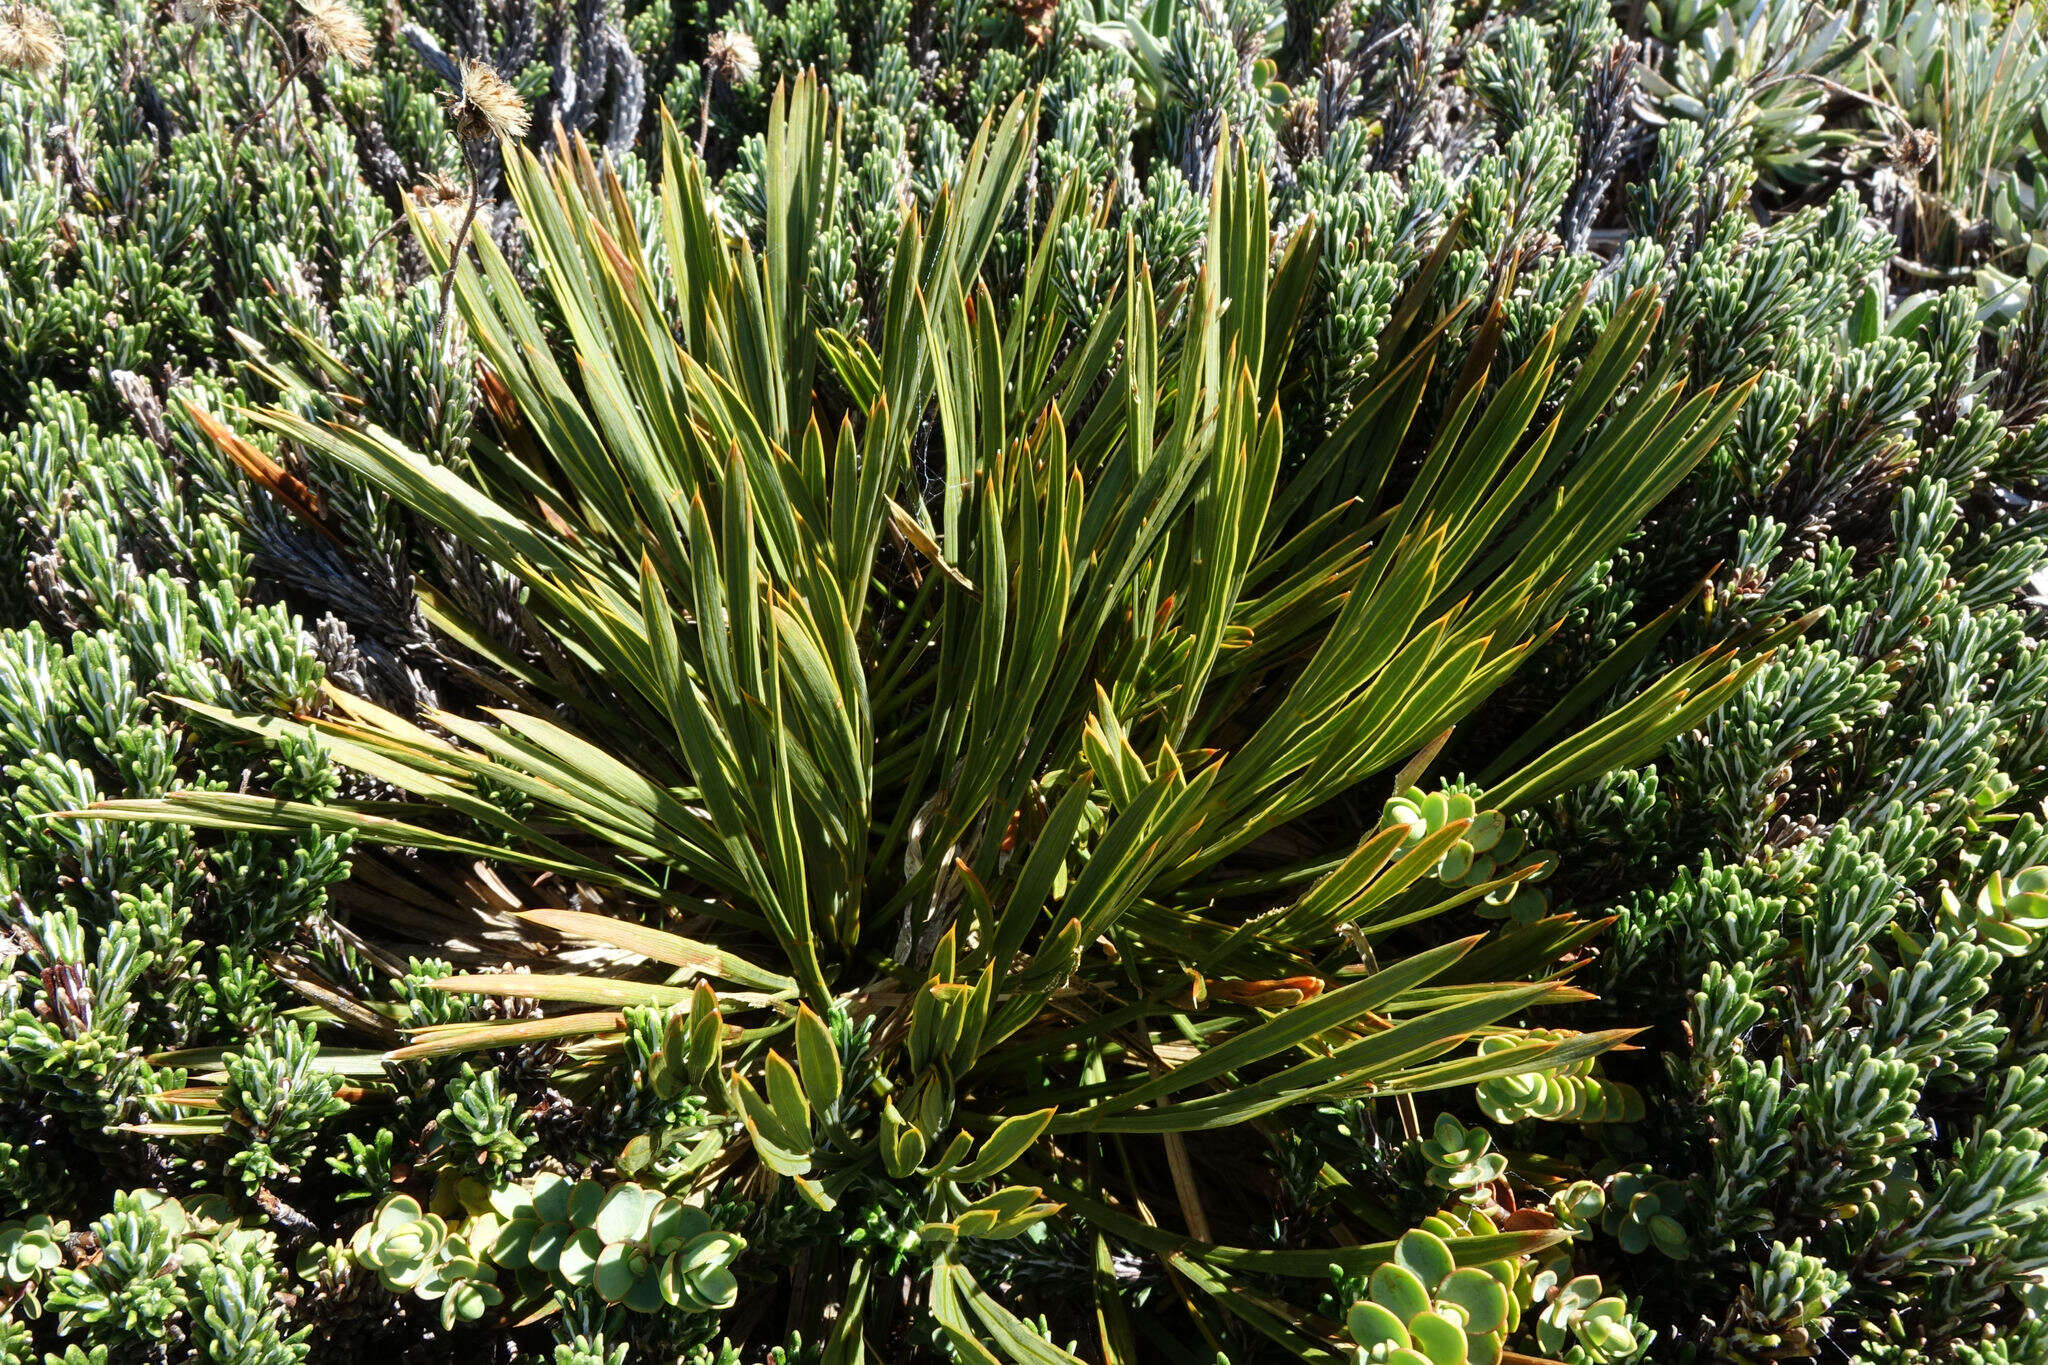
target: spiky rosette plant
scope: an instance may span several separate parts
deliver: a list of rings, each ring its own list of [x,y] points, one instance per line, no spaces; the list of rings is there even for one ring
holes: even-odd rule
[[[1077,331],[1048,284],[1056,245],[1086,196],[1057,196],[1020,278],[994,288],[987,260],[1029,160],[1031,111],[1021,104],[983,131],[928,217],[905,211],[872,337],[823,328],[807,301],[823,201],[839,168],[825,96],[807,80],[776,96],[762,151],[763,241],[733,237],[673,127],[651,222],[577,144],[547,162],[506,149],[535,288],[482,235],[454,270],[456,305],[481,359],[489,429],[464,469],[434,462],[379,428],[268,410],[254,419],[309,457],[343,466],[520,579],[537,637],[521,657],[436,600],[437,624],[478,651],[505,707],[413,721],[330,687],[322,710],[285,718],[191,710],[259,737],[297,735],[408,800],[321,805],[203,790],[102,806],[98,814],[238,830],[320,830],[493,864],[506,884],[564,897],[518,921],[538,953],[572,939],[600,969],[444,977],[439,989],[538,1003],[528,1018],[421,1028],[391,1061],[480,1049],[541,1048],[559,1094],[595,1109],[625,1080],[661,1112],[627,1140],[594,1121],[587,1156],[663,1197],[784,1209],[773,1239],[807,1227],[789,1320],[823,1325],[825,1359],[906,1358],[935,1336],[967,1359],[1068,1360],[1024,1316],[1070,1309],[1004,1293],[988,1249],[1064,1211],[1063,1237],[1166,1255],[1199,1312],[1235,1316],[1301,1358],[1332,1359],[1342,1324],[1275,1308],[1272,1286],[1367,1272],[1393,1255],[1390,1241],[1242,1250],[1189,1171],[1258,1142],[1267,1117],[1313,1102],[1402,1097],[1575,1065],[1624,1035],[1521,1028],[1529,1011],[1579,998],[1556,965],[1599,926],[1556,916],[1458,938],[1448,920],[1549,864],[1510,857],[1476,883],[1438,873],[1471,830],[1654,751],[1708,714],[1752,667],[1725,646],[1681,666],[1582,729],[1562,710],[1426,835],[1366,818],[1342,857],[1305,853],[1300,829],[1364,783],[1403,792],[1556,626],[1560,596],[1625,537],[1727,428],[1741,393],[1683,390],[1679,353],[1645,364],[1658,309],[1646,294],[1621,301],[1565,369],[1582,308],[1498,366],[1499,313],[1481,320],[1457,374],[1437,377],[1432,269],[1396,308],[1369,391],[1327,441],[1291,444],[1279,410],[1314,257],[1307,229],[1273,247],[1264,182],[1229,148],[1217,154],[1203,268],[1183,294],[1159,300],[1133,247],[1109,304]],[[1562,1234],[1526,1231],[1446,1239],[1458,1264],[1529,1252]],[[1410,430],[1425,391],[1450,382],[1435,430]],[[750,1232],[741,1277],[785,1274]],[[1112,1290],[1099,1331],[1127,1332]]]

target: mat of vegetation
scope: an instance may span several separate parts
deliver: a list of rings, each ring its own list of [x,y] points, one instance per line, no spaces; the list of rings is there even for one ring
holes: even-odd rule
[[[1839,1360],[1879,1365],[2048,1361],[2048,399],[2048,46],[2033,10],[1947,0],[1139,0],[429,1],[358,10],[344,0],[0,1],[0,1362],[484,1360],[720,1365]]]

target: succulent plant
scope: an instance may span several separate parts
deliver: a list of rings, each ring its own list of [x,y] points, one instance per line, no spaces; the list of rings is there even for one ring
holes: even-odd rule
[[[1617,1238],[1623,1250],[1634,1256],[1652,1247],[1671,1259],[1684,1260],[1690,1255],[1690,1241],[1680,1218],[1685,1202],[1685,1189],[1679,1182],[1656,1177],[1643,1168],[1622,1171],[1608,1182],[1602,1221],[1603,1230]]]
[[[1507,879],[1484,893],[1478,911],[1483,917],[1529,923],[1541,918],[1550,907],[1547,892],[1538,884],[1550,877],[1555,867],[1555,856],[1545,851],[1529,852],[1526,837],[1497,810],[1482,810],[1471,792],[1457,788],[1427,792],[1411,787],[1386,803],[1379,827],[1384,830],[1403,826],[1407,832],[1401,848],[1410,849],[1454,822],[1469,821],[1468,827],[1445,848],[1430,874],[1449,887],[1477,888],[1499,879]]]
[[[1642,1097],[1634,1087],[1593,1074],[1598,1060],[1587,1058],[1550,1070],[1482,1080],[1476,1088],[1479,1105],[1489,1118],[1504,1124],[1530,1119],[1586,1123],[1639,1122],[1645,1113]],[[1564,1041],[1569,1035],[1560,1031],[1535,1029],[1481,1039],[1478,1049],[1481,1056],[1503,1053],[1528,1041]]]
[[[1587,1274],[1554,1285],[1539,1277],[1536,1288],[1542,1303],[1536,1327],[1537,1346],[1547,1355],[1556,1355],[1569,1344],[1575,1347],[1572,1358],[1588,1365],[1608,1365],[1637,1358],[1648,1347],[1654,1334],[1646,1333],[1619,1296],[1605,1295],[1599,1277]]]
[[[1948,887],[1941,888],[1940,924],[1954,934],[1971,936],[2003,957],[2016,958],[2029,954],[2048,929],[2048,865],[2023,868],[2008,877],[1993,869],[1968,909]]]
[[[1360,1361],[1380,1365],[1492,1365],[1500,1359],[1504,1342],[1519,1320],[1519,1309],[1510,1292],[1512,1273],[1502,1266],[1458,1266],[1448,1244],[1431,1232],[1418,1229],[1404,1234],[1395,1244],[1391,1260],[1371,1272],[1364,1297],[1350,1307],[1345,1322]]]
[[[530,1268],[549,1276],[556,1275],[560,1255],[583,1224],[593,1217],[604,1196],[606,1187],[597,1180],[573,1181],[553,1173],[544,1173],[527,1182],[510,1185],[490,1195],[490,1206],[502,1219],[490,1248],[492,1259],[509,1268]]]
[[[25,1219],[0,1223],[0,1275],[15,1285],[32,1284],[60,1263],[63,1256],[62,1243],[69,1233],[69,1224],[56,1222],[44,1215],[35,1215]]]
[[[356,1262],[375,1271],[386,1289],[412,1294],[424,1301],[438,1303],[444,1327],[475,1320],[506,1299],[496,1282],[496,1267],[439,1212],[426,1211],[411,1195],[398,1194],[383,1202],[370,1220],[357,1229],[348,1247]]]
[[[350,1250],[359,1263],[374,1270],[386,1288],[396,1292],[410,1292],[423,1282],[441,1260],[451,1236],[447,1222],[438,1214],[427,1212],[411,1195],[397,1194],[386,1199],[351,1238]]]
[[[1419,1140],[1419,1149],[1427,1167],[1427,1182],[1440,1189],[1469,1195],[1501,1178],[1507,1167],[1505,1156],[1491,1150],[1491,1134],[1476,1126],[1468,1128],[1453,1115],[1445,1113],[1437,1116],[1430,1132]]]
[[[443,1327],[451,1328],[458,1322],[474,1321],[505,1301],[505,1294],[495,1282],[496,1269],[461,1237],[450,1237],[443,1245],[441,1254],[411,1288],[415,1296],[429,1302],[439,1301]]]
[[[592,1180],[574,1182],[545,1174],[528,1187],[513,1187],[493,1197],[493,1205],[505,1219],[491,1247],[491,1257],[510,1268],[530,1267],[568,1288],[590,1288],[606,1303],[649,1314],[672,1308],[687,1313],[710,1313],[732,1306],[739,1288],[730,1266],[746,1244],[736,1234],[717,1228],[703,1210],[654,1189],[626,1181],[608,1186]]]
[[[1497,867],[1520,851],[1518,841],[1510,837],[1505,817],[1499,811],[1480,811],[1471,793],[1461,790],[1423,792],[1414,786],[1387,802],[1379,828],[1406,827],[1402,848],[1409,849],[1453,822],[1466,821],[1466,828],[1444,851],[1430,874],[1448,885],[1477,885],[1491,880]]]
[[[0,1224],[0,1276],[12,1298],[11,1312],[26,1320],[41,1315],[45,1288],[50,1274],[64,1262],[63,1242],[70,1232],[69,1224],[54,1221],[42,1214]]]
[[[1578,1179],[1553,1192],[1547,1206],[1560,1227],[1570,1232],[1574,1240],[1580,1240],[1590,1236],[1598,1225],[1606,1205],[1606,1193],[1598,1182],[1587,1179]]]

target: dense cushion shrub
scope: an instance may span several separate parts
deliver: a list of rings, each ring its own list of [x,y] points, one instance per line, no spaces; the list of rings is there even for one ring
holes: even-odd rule
[[[891,1358],[1430,1358],[2032,1359],[2041,1231],[2039,485],[2048,384],[2037,108],[2048,62],[2030,15],[1963,6],[1541,5],[1509,12],[1394,0],[1357,6],[427,8],[360,19],[336,4],[0,9],[0,604],[0,883],[11,951],[0,1136],[7,1351],[264,1361],[555,1347],[559,1360]],[[1448,564],[1381,676],[1336,646],[1384,618],[1393,569]]]

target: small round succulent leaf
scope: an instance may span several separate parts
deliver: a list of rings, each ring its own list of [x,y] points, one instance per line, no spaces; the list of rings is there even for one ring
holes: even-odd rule
[[[1419,1315],[1407,1324],[1413,1347],[1427,1356],[1432,1365],[1467,1365],[1467,1338],[1463,1327],[1442,1313],[1431,1311]]]
[[[396,1292],[409,1292],[419,1285],[428,1267],[425,1262],[417,1259],[404,1259],[378,1266],[380,1278],[386,1287]]]
[[[565,1210],[567,1220],[581,1227],[589,1227],[606,1198],[606,1188],[601,1182],[594,1180],[583,1180],[575,1183],[569,1192]]]
[[[514,1269],[531,1264],[531,1249],[542,1224],[531,1218],[508,1221],[498,1231],[490,1246],[490,1258],[500,1264]]]
[[[609,1244],[638,1240],[646,1232],[650,1215],[659,1196],[644,1187],[623,1183],[612,1190],[598,1209],[590,1225],[603,1241]]]
[[[1430,1308],[1430,1296],[1424,1283],[1413,1271],[1398,1263],[1386,1263],[1374,1269],[1368,1283],[1371,1300],[1387,1308],[1403,1323]]]
[[[688,1308],[690,1285],[676,1257],[670,1255],[662,1264],[657,1272],[655,1279],[661,1298],[671,1306]]]
[[[1610,1360],[1633,1353],[1637,1344],[1629,1322],[1612,1318],[1597,1318],[1590,1314],[1578,1324],[1578,1333],[1583,1344],[1600,1360]]]
[[[1481,1270],[1494,1280],[1509,1294],[1511,1314],[1514,1306],[1514,1298],[1518,1277],[1518,1268],[1515,1263],[1502,1260],[1488,1262],[1473,1268]]]
[[[386,1236],[419,1219],[424,1211],[413,1196],[400,1194],[389,1199],[379,1210],[374,1221],[374,1228],[377,1235]]]
[[[1498,847],[1506,830],[1505,816],[1500,811],[1490,810],[1476,813],[1472,818],[1473,822],[1464,837],[1476,852],[1487,853]]]
[[[537,1177],[532,1187],[531,1202],[536,1214],[541,1221],[567,1221],[574,1183],[552,1172]]]
[[[1419,806],[1413,801],[1403,798],[1396,798],[1388,801],[1383,818],[1383,827],[1406,826],[1405,840],[1409,842],[1418,841],[1427,834],[1428,827],[1422,816]]]
[[[2018,925],[1989,921],[1978,923],[1975,929],[1977,936],[2002,956],[2012,957],[2022,955],[2032,944],[2032,934]]]
[[[624,1306],[633,1311],[650,1314],[660,1311],[663,1305],[663,1298],[657,1276],[653,1274],[634,1277],[623,1299]]]
[[[1403,1319],[1381,1303],[1367,1300],[1353,1305],[1347,1316],[1347,1327],[1354,1341],[1369,1351],[1409,1346],[1411,1340]]]
[[[1436,1290],[1436,1299],[1456,1308],[1463,1316],[1467,1330],[1480,1333],[1501,1331],[1505,1326],[1510,1305],[1506,1289],[1486,1268],[1466,1267],[1452,1272]]]
[[[513,1184],[491,1192],[488,1197],[488,1207],[505,1222],[510,1223],[525,1219],[539,1221],[536,1215],[533,1190],[519,1184]]]
[[[618,1304],[624,1300],[635,1281],[627,1247],[621,1243],[604,1246],[595,1263],[591,1285],[607,1303]]]
[[[474,1321],[482,1317],[486,1311],[502,1302],[505,1295],[495,1285],[478,1281],[466,1281],[451,1289],[444,1300],[442,1310],[444,1325],[451,1326],[457,1321]]]
[[[460,1280],[459,1272],[444,1262],[425,1267],[414,1283],[413,1292],[420,1298],[431,1301],[442,1297]]]
[[[566,1220],[543,1224],[535,1230],[525,1250],[526,1262],[536,1269],[548,1273],[556,1273],[562,1251],[576,1231]]]
[[[1392,1263],[1410,1270],[1427,1290],[1432,1290],[1457,1269],[1455,1258],[1443,1240],[1428,1232],[1414,1230],[1405,1234],[1395,1243]]]
[[[1438,878],[1447,883],[1455,883],[1463,880],[1472,868],[1475,855],[1469,844],[1460,839],[1454,843],[1441,859],[1437,871]]]
[[[696,1297],[708,1311],[722,1311],[733,1306],[737,1299],[738,1283],[733,1271],[722,1265],[701,1269],[692,1278],[692,1284]]]
[[[729,1265],[744,1248],[744,1243],[737,1235],[721,1231],[712,1231],[697,1235],[676,1254],[676,1259],[686,1273],[695,1278],[712,1269]]]
[[[692,1240],[706,1233],[714,1231],[714,1225],[709,1215],[701,1208],[687,1204],[679,1204],[679,1214],[681,1225],[677,1234],[687,1240]]]
[[[1603,1291],[1602,1283],[1598,1275],[1581,1275],[1570,1280],[1561,1287],[1554,1301],[1562,1311],[1570,1313],[1580,1312],[1589,1308],[1600,1299]]]
[[[607,1249],[595,1232],[587,1228],[578,1230],[567,1240],[558,1253],[555,1268],[557,1274],[570,1285],[579,1287],[589,1284],[599,1256]]]
[[[674,1250],[687,1238],[685,1210],[690,1207],[673,1198],[664,1198],[655,1207],[648,1221],[645,1240],[652,1252],[657,1255],[665,1255]]]

